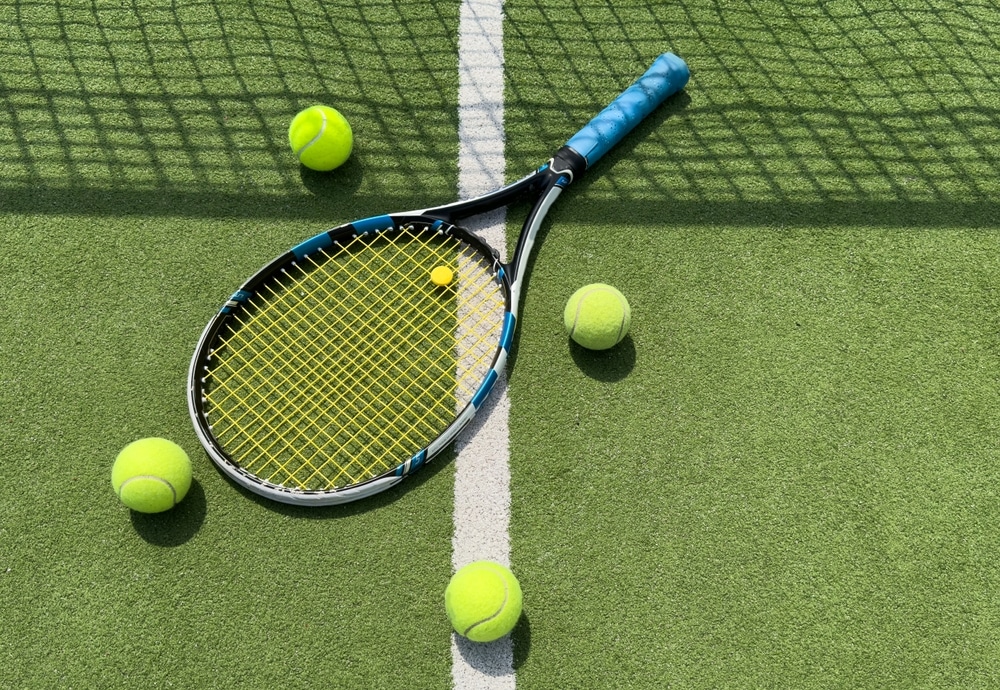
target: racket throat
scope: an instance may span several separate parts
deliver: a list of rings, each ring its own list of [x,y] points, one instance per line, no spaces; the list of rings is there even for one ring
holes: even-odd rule
[[[510,286],[511,296],[511,311],[516,317],[520,300],[523,278],[526,274],[529,260],[542,223],[550,208],[555,202],[565,187],[572,180],[559,176],[549,187],[540,201],[534,208],[526,220],[520,237],[517,244],[511,266],[512,273]]]
[[[569,146],[563,146],[555,155],[552,159],[549,165],[552,172],[557,174],[568,175],[571,181],[578,179],[586,171],[588,166],[586,158]]]

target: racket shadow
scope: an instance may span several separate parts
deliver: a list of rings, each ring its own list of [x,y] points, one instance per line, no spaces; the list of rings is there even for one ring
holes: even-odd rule
[[[372,511],[391,504],[409,491],[417,490],[424,484],[433,480],[438,473],[455,459],[455,451],[450,447],[443,451],[418,472],[408,476],[397,485],[361,500],[327,506],[295,505],[279,502],[255,493],[233,481],[213,462],[210,462],[216,473],[231,488],[241,494],[241,496],[272,512],[286,517],[316,519],[338,519],[347,518]]]

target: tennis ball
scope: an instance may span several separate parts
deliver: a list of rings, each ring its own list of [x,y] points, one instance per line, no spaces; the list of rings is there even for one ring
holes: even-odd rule
[[[615,346],[627,335],[631,320],[631,311],[629,303],[623,294],[612,286],[601,283],[594,283],[580,288],[569,298],[564,311],[564,323],[570,338],[583,347],[593,350],[604,350]]]
[[[353,134],[349,124],[342,114],[333,108],[321,105],[315,105],[298,113],[291,122],[289,129],[289,144],[301,163],[312,170],[321,171],[330,171],[344,163],[351,154],[353,143]]]
[[[126,506],[136,511],[146,513],[158,513],[170,509],[184,498],[192,484],[192,470],[189,457],[181,447],[171,441],[160,438],[144,438],[127,445],[117,456],[112,469],[112,485],[117,495]]]
[[[438,286],[446,286],[452,283],[454,276],[454,272],[446,266],[438,266],[431,271],[430,278],[433,283]]]
[[[452,577],[445,591],[445,605],[448,618],[458,633],[475,642],[492,642],[511,632],[522,613],[522,592],[518,581],[511,571],[501,564],[490,561],[476,561],[461,568]]]

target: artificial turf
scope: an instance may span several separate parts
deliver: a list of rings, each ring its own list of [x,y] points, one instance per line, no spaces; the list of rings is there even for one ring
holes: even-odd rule
[[[505,30],[508,178],[531,171],[666,49],[682,55],[692,68],[691,84],[562,196],[542,234],[526,290],[511,368],[512,564],[525,592],[525,615],[513,635],[518,687],[973,688],[998,685],[996,391],[1000,370],[998,160],[1000,22],[991,3],[912,0],[651,3],[638,0],[507,0]],[[0,297],[0,439],[7,481],[0,487],[0,686],[16,688],[449,687],[451,638],[441,599],[451,568],[453,467],[445,456],[392,492],[360,504],[320,510],[292,509],[257,499],[228,483],[200,450],[184,405],[187,364],[204,323],[239,283],[268,259],[318,231],[353,218],[453,200],[457,187],[457,0],[77,3],[11,0],[0,4]],[[121,446],[147,434],[173,438],[193,455],[196,485],[178,510],[156,517],[128,513],[110,491],[110,464]],[[619,348],[595,355],[567,343],[561,306],[577,287],[596,280],[617,285],[633,303],[633,332]],[[303,172],[285,146],[285,128],[296,110],[316,102],[332,104],[348,117],[358,138],[353,159],[330,176]]]

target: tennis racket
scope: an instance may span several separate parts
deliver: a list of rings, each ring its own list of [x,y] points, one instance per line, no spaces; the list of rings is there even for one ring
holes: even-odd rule
[[[448,446],[481,408],[505,365],[513,338],[521,288],[531,250],[545,215],[561,193],[664,101],[684,87],[690,75],[686,63],[672,53],[665,53],[633,84],[567,142],[549,161],[522,179],[476,198],[426,209],[360,219],[320,233],[270,262],[239,288],[208,323],[198,343],[188,373],[188,404],[195,429],[208,455],[235,483],[278,502],[316,506],[342,503],[369,496],[397,484]],[[534,199],[509,264],[461,224],[461,220],[526,199]]]

